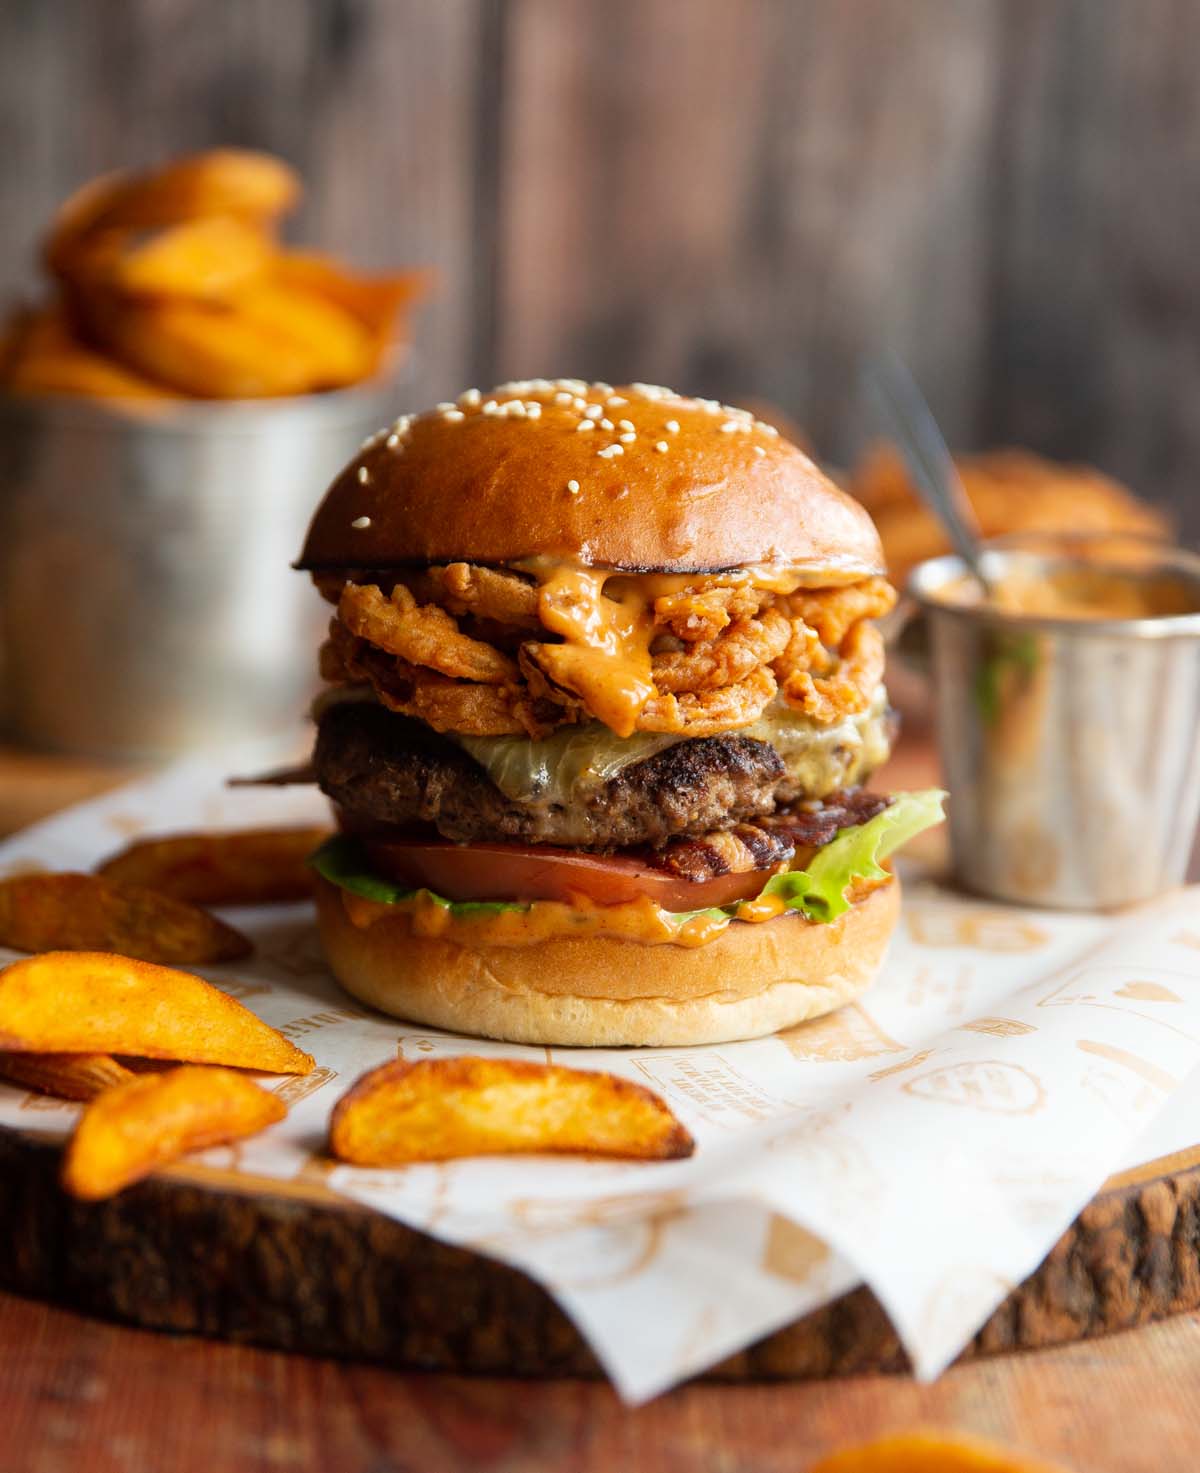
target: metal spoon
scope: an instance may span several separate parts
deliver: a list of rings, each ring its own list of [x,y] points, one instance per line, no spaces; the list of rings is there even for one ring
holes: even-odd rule
[[[982,565],[981,531],[949,450],[928,405],[907,367],[893,351],[887,350],[866,367],[863,384],[902,455],[921,498],[942,526],[954,547],[987,596],[993,591]]]

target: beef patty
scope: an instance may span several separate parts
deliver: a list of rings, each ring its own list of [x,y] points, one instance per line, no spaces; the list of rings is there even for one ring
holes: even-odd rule
[[[433,824],[444,837],[456,841],[504,841],[603,850],[641,845],[659,846],[675,835],[703,833],[774,812],[778,796],[791,786],[783,761],[771,745],[734,734],[682,741],[632,766],[571,804],[525,804],[506,797],[471,756],[421,723],[364,703],[331,706],[320,719],[314,758],[317,781],[325,793],[353,817],[389,824]]]

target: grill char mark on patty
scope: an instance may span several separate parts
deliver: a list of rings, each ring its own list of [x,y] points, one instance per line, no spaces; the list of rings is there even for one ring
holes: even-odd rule
[[[507,798],[466,752],[420,723],[365,703],[332,706],[320,719],[314,759],[318,782],[328,796],[355,819],[390,825],[433,825],[443,837],[458,842],[510,842],[598,850],[638,847],[660,848],[676,836],[699,836],[773,815],[779,801],[790,801],[792,786],[780,755],[768,744],[733,734],[683,741],[633,766],[571,805],[525,804]],[[778,850],[780,835],[763,852]]]

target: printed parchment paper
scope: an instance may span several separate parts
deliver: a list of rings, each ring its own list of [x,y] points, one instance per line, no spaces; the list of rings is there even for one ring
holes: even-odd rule
[[[236,913],[258,948],[251,960],[203,972],[315,1055],[320,1067],[307,1080],[267,1081],[291,1103],[289,1119],[263,1136],[201,1158],[219,1168],[285,1179],[317,1173],[333,1189],[429,1233],[515,1264],[543,1283],[580,1327],[627,1400],[644,1400],[865,1280],[887,1308],[921,1376],[936,1376],[1010,1290],[1034,1268],[1111,1171],[1187,1143],[1197,1088],[1176,1094],[1200,1057],[1200,892],[1188,889],[1118,918],[1025,912],[956,897],[909,869],[903,919],[881,978],[863,1000],[832,1016],[759,1041],[688,1049],[545,1050],[464,1039],[373,1015],[341,993],[323,965],[307,906],[276,907]],[[466,1052],[544,1058],[614,1071],[659,1090],[696,1136],[698,1153],[684,1163],[628,1164],[538,1158],[481,1160],[387,1171],[334,1167],[320,1153],[331,1104],[358,1074],[391,1057],[420,1058]],[[227,790],[227,764],[192,763],[59,816],[0,845],[0,871],[87,867],[137,833],[321,818],[322,802],[308,790]],[[0,1084],[0,1125],[61,1136],[76,1109]],[[1164,1113],[1173,1096],[1188,1108]]]

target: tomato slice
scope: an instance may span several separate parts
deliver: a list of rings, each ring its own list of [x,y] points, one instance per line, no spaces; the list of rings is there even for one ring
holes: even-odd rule
[[[763,871],[725,875],[698,882],[679,878],[627,857],[595,855],[568,849],[483,843],[458,845],[444,841],[386,841],[364,838],[363,843],[375,867],[389,878],[412,888],[426,888],[450,900],[562,901],[570,904],[582,897],[599,904],[621,904],[647,896],[666,911],[688,911],[728,905],[758,895],[769,876]]]

